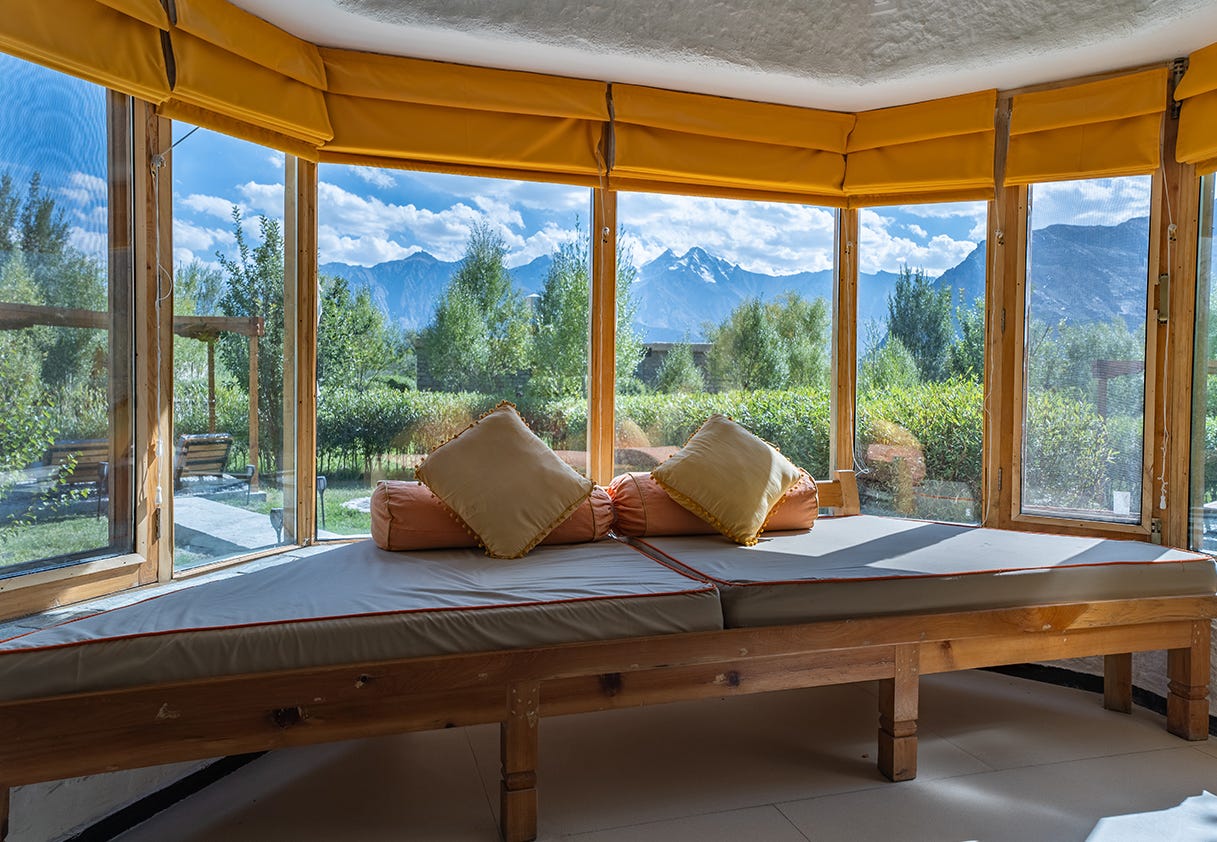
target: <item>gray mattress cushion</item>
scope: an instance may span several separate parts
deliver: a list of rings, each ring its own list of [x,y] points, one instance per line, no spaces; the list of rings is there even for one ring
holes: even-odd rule
[[[953,611],[1083,601],[1217,593],[1217,568],[1209,556],[1140,542],[1009,531],[873,516],[821,518],[809,532],[764,534],[756,547],[742,547],[718,536],[640,538],[638,545],[720,585],[725,622],[729,628],[908,613]]]
[[[388,553],[366,540],[290,563],[161,595],[141,602],[0,642],[0,699],[18,699],[242,673],[672,633],[722,629],[722,616],[716,587],[672,569],[617,541],[541,548],[518,560],[488,559],[479,549]]]

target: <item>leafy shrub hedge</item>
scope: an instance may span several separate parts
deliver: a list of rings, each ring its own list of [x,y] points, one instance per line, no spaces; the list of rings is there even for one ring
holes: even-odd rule
[[[406,391],[380,386],[367,389],[323,386],[317,408],[318,470],[325,474],[364,476],[377,467],[393,475],[412,476],[410,455],[425,454],[497,404],[498,398],[487,394]],[[682,445],[712,412],[725,413],[781,449],[787,457],[816,476],[827,477],[829,460],[829,396],[820,389],[617,396],[618,446]],[[1061,392],[1044,392],[1031,395],[1026,487],[1032,495],[1036,489],[1051,490],[1053,505],[1108,506],[1111,488],[1139,472],[1139,424],[1120,418],[1100,419],[1088,403]],[[895,428],[919,447],[928,479],[965,485],[973,500],[980,500],[982,454],[983,390],[981,384],[963,379],[901,387],[859,396],[857,419],[858,454],[862,461],[870,444],[890,441]],[[577,450],[586,448],[587,403],[579,397],[520,405],[521,412],[536,432],[553,448]],[[235,388],[221,388],[217,396],[218,427],[233,434],[238,449],[246,444],[248,421],[244,393]],[[206,431],[206,387],[195,390],[178,388],[175,410],[178,432]],[[1217,417],[1209,425],[1208,453],[1217,453]],[[885,482],[879,470],[868,481]],[[1072,495],[1066,502],[1059,498],[1063,489]],[[1217,477],[1217,463],[1207,473]]]

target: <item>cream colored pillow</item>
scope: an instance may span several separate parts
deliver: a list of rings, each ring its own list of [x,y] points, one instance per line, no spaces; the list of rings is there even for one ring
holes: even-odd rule
[[[722,414],[711,416],[679,451],[651,472],[651,476],[681,505],[713,525],[725,535],[740,544],[753,545],[770,512],[801,476],[801,471],[772,446]]]
[[[595,484],[566,464],[528,428],[512,404],[504,402],[461,433],[435,449],[415,472],[418,478],[474,532],[489,556],[499,558],[517,558],[523,556],[567,518],[590,494]]]

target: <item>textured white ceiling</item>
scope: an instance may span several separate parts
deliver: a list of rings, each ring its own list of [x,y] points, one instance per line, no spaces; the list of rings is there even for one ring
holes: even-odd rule
[[[756,0],[343,0],[233,0],[242,7],[296,35],[319,44],[487,66],[520,69],[841,110],[861,110],[993,87],[1006,89],[1178,57],[1217,40],[1217,2],[1210,0]]]

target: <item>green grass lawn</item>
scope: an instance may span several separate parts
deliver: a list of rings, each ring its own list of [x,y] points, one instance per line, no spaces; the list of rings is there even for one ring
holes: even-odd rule
[[[106,549],[109,541],[108,524],[105,518],[83,515],[14,526],[0,532],[0,568],[53,557]],[[367,535],[370,530],[370,514],[342,506],[347,501],[372,495],[372,486],[355,480],[330,483],[325,495],[326,519],[323,531],[343,535]],[[265,500],[251,501],[247,506],[242,499],[224,500],[226,504],[265,514],[283,505],[283,491],[277,488],[264,487]],[[175,568],[181,569],[213,560],[179,547],[175,549]],[[318,529],[322,528],[318,511]]]
[[[107,519],[83,514],[78,516],[6,528],[0,532],[0,568],[51,557],[105,549],[109,542],[109,527]]]

